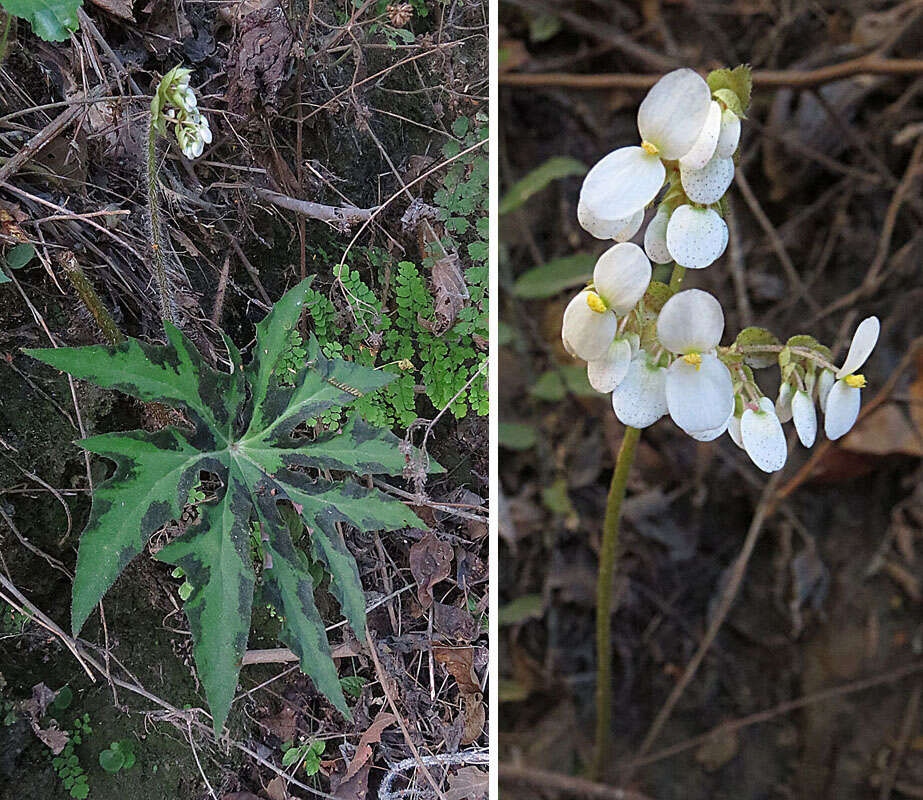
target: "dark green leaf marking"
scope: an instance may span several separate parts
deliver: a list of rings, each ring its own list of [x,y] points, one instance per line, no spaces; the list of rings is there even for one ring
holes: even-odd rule
[[[216,473],[224,484],[215,502],[199,504],[200,521],[158,553],[158,559],[180,567],[192,589],[184,606],[192,632],[196,665],[212,712],[216,734],[223,726],[236,690],[241,661],[246,650],[256,578],[249,541],[251,520],[259,521],[264,535],[263,590],[284,620],[282,638],[300,658],[302,668],[342,713],[349,714],[321,619],[313,601],[314,585],[304,553],[295,547],[276,503],[291,502],[309,530],[313,555],[331,572],[331,587],[351,627],[361,639],[365,631],[365,600],[357,567],[336,525],[341,522],[363,530],[390,530],[423,523],[399,501],[350,481],[326,482],[298,469],[319,467],[361,474],[398,474],[406,463],[395,435],[355,419],[341,430],[311,440],[294,433],[299,424],[329,409],[343,407],[393,380],[394,374],[323,356],[312,337],[306,365],[287,388],[273,380],[273,371],[301,314],[310,285],[310,278],[287,292],[258,326],[254,358],[244,367],[237,347],[224,336],[231,372],[212,370],[181,331],[165,322],[167,345],[155,345],[131,339],[117,346],[26,350],[32,357],[98,385],[182,409],[194,426],[192,433],[171,427],[153,434],[140,431],[107,434],[82,440],[81,447],[116,462],[115,474],[97,488],[79,549],[72,605],[72,625],[75,635],[128,562],[142,550],[154,532],[179,515],[202,470]]]

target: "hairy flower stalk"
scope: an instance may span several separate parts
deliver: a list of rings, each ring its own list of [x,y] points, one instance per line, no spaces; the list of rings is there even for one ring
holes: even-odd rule
[[[690,69],[677,69],[657,81],[638,111],[639,145],[621,147],[602,158],[586,175],[577,206],[578,223],[594,237],[616,241],[598,260],[590,283],[570,301],[564,313],[561,336],[567,353],[586,361],[589,384],[600,393],[610,393],[613,410],[625,429],[608,496],[601,543],[597,593],[597,629],[596,740],[591,775],[598,780],[611,760],[611,613],[613,572],[617,564],[619,525],[627,480],[642,429],[667,416],[695,441],[709,442],[726,433],[760,470],[770,474],[783,468],[789,454],[783,424],[791,421],[804,448],[814,445],[819,427],[816,406],[824,415],[824,432],[830,441],[845,435],[857,420],[866,379],[859,371],[875,347],[881,326],[875,316],[859,324],[842,366],[835,366],[830,350],[808,334],[795,335],[783,343],[765,328],[746,327],[729,346],[721,346],[726,320],[719,300],[706,291],[682,288],[688,270],[706,268],[720,258],[728,244],[725,195],[733,179],[742,121],[750,101],[751,80],[748,67],[712,71],[706,80]],[[755,379],[755,371],[777,365],[781,372],[781,387],[776,401],[765,396]],[[652,264],[674,264],[669,284],[652,280]],[[643,248],[628,241],[643,228],[647,209],[657,206],[643,234]]]
[[[213,140],[207,117],[199,111],[197,98],[189,85],[190,70],[176,66],[163,77],[152,99],[150,109],[146,158],[147,212],[152,265],[158,287],[162,319],[176,323],[175,292],[169,272],[169,264],[164,242],[159,194],[157,143],[160,136],[167,137],[167,125],[173,126],[177,142],[186,158],[195,159],[203,153],[204,146]]]

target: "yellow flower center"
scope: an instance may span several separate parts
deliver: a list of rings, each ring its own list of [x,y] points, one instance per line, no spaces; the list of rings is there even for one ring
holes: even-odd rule
[[[844,380],[849,387],[856,388],[864,388],[867,382],[865,376],[861,374],[852,374],[845,377]]]
[[[608,310],[607,306],[601,298],[596,293],[591,292],[587,294],[586,302],[589,308],[594,311],[601,314]]]
[[[683,360],[688,364],[695,366],[696,370],[700,369],[702,361],[702,356],[698,353],[693,352],[687,354],[683,356]]]
[[[642,141],[641,146],[648,154],[652,155],[656,155],[660,152],[657,146],[650,142],[645,140],[646,141]]]

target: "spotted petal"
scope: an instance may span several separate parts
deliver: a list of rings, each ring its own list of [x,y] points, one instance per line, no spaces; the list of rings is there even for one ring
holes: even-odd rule
[[[603,359],[588,362],[587,369],[588,380],[593,389],[604,394],[611,392],[620,384],[627,374],[631,363],[632,355],[631,343],[625,338],[618,338],[613,341]]]
[[[588,209],[585,203],[581,199],[578,203],[577,213],[579,225],[596,238],[607,240],[611,239],[620,242],[629,241],[639,230],[644,218],[644,209],[639,209],[633,216],[613,221],[604,220],[597,217]]]
[[[724,432],[728,430],[730,421],[733,417],[733,408],[724,424],[716,428],[697,433],[688,433],[694,439],[701,442],[709,442],[714,440],[721,436]]]
[[[765,472],[769,473],[777,471],[784,466],[787,456],[787,444],[782,426],[775,413],[773,401],[763,396],[760,400],[758,411],[748,407],[744,412],[741,419],[741,435],[744,448],[755,465]]]
[[[708,164],[715,152],[721,130],[722,114],[721,107],[716,101],[712,101],[706,120],[694,145],[679,161],[681,169],[700,170]]]
[[[741,433],[741,418],[735,415],[729,421],[727,430],[730,437],[737,447],[743,449],[743,443]]]
[[[614,245],[601,255],[595,266],[593,275],[594,289],[617,315],[626,315],[644,295],[650,282],[652,271],[650,262],[642,249],[633,243],[624,242]]]
[[[668,210],[662,205],[646,227],[644,239],[644,249],[649,259],[654,263],[663,264],[673,260],[667,247],[666,236],[670,215]]]
[[[668,223],[666,240],[668,250],[671,256],[680,266],[697,269],[707,267],[723,254],[728,242],[728,231],[726,223],[713,209],[701,209],[688,205],[681,205],[673,212]]]
[[[668,409],[671,417],[678,426],[690,434],[700,433],[720,427],[726,423],[734,405],[733,386],[731,376],[726,366],[713,354],[704,354],[699,365],[688,364],[684,359],[677,359],[669,368],[666,381],[666,393]]]
[[[836,380],[827,397],[825,416],[825,432],[828,439],[835,440],[849,432],[853,426],[858,416],[861,404],[861,392],[859,388],[849,386],[844,380]]]
[[[803,446],[809,448],[813,446],[816,437],[817,427],[817,419],[814,404],[809,395],[804,390],[798,390],[792,400],[791,406],[794,423],[798,436]]]
[[[856,329],[846,358],[842,366],[837,372],[835,377],[839,379],[856,372],[863,366],[876,345],[880,331],[880,322],[876,316],[865,318]]]
[[[794,389],[790,383],[784,382],[780,387],[777,399],[775,403],[775,412],[781,423],[788,423],[792,418],[792,401],[794,394]]]
[[[598,230],[607,223],[622,222],[622,226],[653,200],[663,185],[665,177],[665,169],[658,156],[649,154],[640,147],[624,147],[611,152],[593,166],[584,180],[581,190],[578,209],[582,207],[584,217]]]
[[[639,108],[638,117],[638,128],[642,139],[655,145],[664,159],[672,160],[681,158],[693,147],[707,119],[711,105],[711,92],[706,82],[691,69],[683,68],[664,75],[650,90]]]
[[[645,428],[656,422],[668,412],[665,391],[665,381],[667,369],[650,365],[646,355],[642,352],[639,357],[632,360],[627,375],[612,393],[612,405],[618,419],[625,425],[637,428]]]
[[[828,369],[823,369],[817,382],[817,396],[819,405],[822,411],[826,414],[826,409],[827,399],[835,381],[834,373]]]
[[[724,329],[724,320],[723,311],[719,302],[713,295],[698,289],[688,289],[675,294],[664,305],[657,320],[657,336],[662,345],[675,354],[703,353],[713,350],[719,343]]]
[[[715,150],[715,155],[720,158],[730,158],[737,149],[740,140],[741,126],[740,118],[735,113],[729,109],[725,109],[722,115],[720,135]]]
[[[716,156],[700,168],[686,168],[681,165],[680,173],[682,185],[687,196],[692,202],[704,205],[709,205],[718,202],[728,189],[733,180],[734,172],[734,166],[732,158],[720,158]]]

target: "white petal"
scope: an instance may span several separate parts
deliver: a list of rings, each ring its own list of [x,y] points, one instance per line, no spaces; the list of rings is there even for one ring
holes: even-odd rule
[[[667,248],[666,235],[670,215],[665,207],[661,206],[646,228],[644,239],[644,249],[649,259],[654,263],[663,264],[673,260]]]
[[[672,258],[681,266],[689,268],[703,268],[708,266],[721,256],[727,246],[728,238],[727,225],[717,212],[712,209],[699,209],[689,205],[682,205],[677,208],[670,217],[667,229],[667,247]]]
[[[687,196],[692,202],[704,205],[708,205],[718,202],[728,189],[733,180],[734,174],[734,164],[732,158],[721,158],[715,157],[701,168],[697,169],[688,169],[681,166],[680,173],[682,184]]]
[[[700,365],[692,365],[681,359],[676,360],[669,368],[666,381],[666,394],[669,413],[676,424],[689,434],[699,433],[720,427],[727,421],[734,403],[732,378],[727,368],[714,354],[704,354]]]
[[[730,158],[737,149],[739,142],[741,130],[741,124],[740,119],[734,112],[729,109],[725,109],[722,115],[720,135],[715,150],[715,155],[720,158]]]
[[[199,134],[201,138],[206,144],[210,144],[213,140],[212,133],[208,124],[206,120],[200,128]]]
[[[724,329],[724,315],[719,301],[709,293],[698,289],[690,289],[679,292],[668,299],[661,310],[657,323],[657,336],[662,345],[673,353],[682,354],[694,352],[704,353],[714,349],[719,343]]]
[[[727,430],[729,435],[736,446],[743,449],[743,444],[741,436],[741,419],[735,415],[733,415],[729,421]]]
[[[565,310],[562,326],[562,338],[568,351],[585,361],[593,361],[604,357],[617,331],[618,322],[612,311],[599,312],[592,310],[587,303],[588,290],[584,290],[572,299]]]
[[[817,384],[817,394],[819,406],[825,414],[826,410],[827,399],[832,388],[835,382],[835,378],[833,372],[828,369],[823,369],[820,374]]]
[[[665,389],[666,368],[650,366],[646,355],[642,352],[639,357],[632,360],[625,378],[612,393],[612,405],[618,419],[625,425],[637,428],[644,428],[653,424],[667,413]]]
[[[636,333],[630,333],[625,337],[630,345],[631,349],[632,359],[638,356],[640,349],[640,336]]]
[[[578,221],[582,228],[598,239],[615,239],[632,224],[637,214],[626,218],[614,220],[602,220],[591,212],[582,198],[578,202],[577,215]],[[643,209],[638,212],[643,220]]]
[[[593,279],[595,290],[615,313],[621,316],[627,314],[638,302],[647,290],[651,278],[652,270],[650,262],[642,249],[633,243],[624,242],[614,245],[601,255],[594,268]]]
[[[694,439],[701,442],[707,442],[712,441],[718,438],[728,429],[731,418],[733,418],[733,409],[724,424],[716,428],[697,433],[687,433]]]
[[[610,153],[591,168],[582,185],[578,207],[583,207],[584,216],[593,221],[593,225],[623,221],[623,225],[640,210],[644,209],[655,197],[664,183],[665,169],[659,158],[646,152],[640,147],[624,147]]]
[[[861,392],[860,388],[850,387],[844,380],[837,380],[827,396],[825,416],[825,432],[829,440],[836,440],[850,431],[858,416],[861,404]]]
[[[856,329],[846,358],[842,366],[836,373],[836,378],[839,379],[856,372],[861,368],[873,350],[877,342],[880,331],[880,322],[876,316],[865,318]]]
[[[589,383],[596,391],[604,394],[611,392],[620,384],[627,374],[631,362],[632,354],[631,345],[627,339],[620,338],[613,341],[604,358],[588,362],[587,369]]]
[[[801,442],[805,447],[809,448],[813,446],[816,437],[817,427],[817,419],[814,404],[808,393],[799,389],[795,394],[791,406],[796,431]]]
[[[784,466],[787,456],[787,444],[782,426],[774,410],[774,406],[770,398],[762,397],[759,403],[759,412],[749,408],[744,411],[741,421],[741,434],[744,448],[755,465],[765,472],[771,473],[779,470]]]
[[[794,393],[794,389],[790,383],[786,382],[781,384],[775,406],[775,412],[781,423],[788,423],[792,418],[792,401]]]
[[[694,145],[679,161],[681,169],[688,169],[699,170],[706,166],[714,154],[721,130],[722,114],[721,107],[716,101],[712,101],[705,123]]]
[[[706,82],[691,69],[683,68],[671,72],[662,77],[650,90],[639,108],[638,117],[638,126],[642,139],[655,145],[664,159],[672,160],[680,158],[692,148],[708,116],[711,103],[711,92]]]

